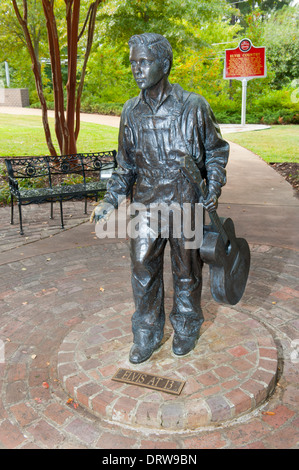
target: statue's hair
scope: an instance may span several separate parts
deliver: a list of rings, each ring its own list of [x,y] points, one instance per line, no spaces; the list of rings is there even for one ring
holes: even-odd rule
[[[173,55],[172,48],[168,40],[163,36],[159,34],[153,33],[142,33],[144,34],[135,35],[131,37],[128,43],[131,49],[134,45],[139,45],[141,44],[149,48],[153,54],[158,60],[162,62],[166,59],[170,60],[169,61],[170,65],[168,73],[169,73],[172,65],[173,59]]]

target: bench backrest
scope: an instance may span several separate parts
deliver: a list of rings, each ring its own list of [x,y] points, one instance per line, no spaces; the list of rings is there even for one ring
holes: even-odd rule
[[[18,157],[10,159],[5,159],[5,161],[9,176],[14,179],[21,178],[27,178],[38,177],[49,176],[49,167],[47,162],[46,157]]]
[[[59,156],[23,157],[18,157],[9,159],[5,159],[5,161],[9,176],[13,179],[41,177],[48,177],[51,186],[52,181],[52,176],[64,176],[72,174],[82,175],[85,181],[85,176],[98,171],[100,176],[102,171],[111,171],[116,168],[116,150],[112,151],[92,153]]]
[[[93,153],[79,154],[84,170],[85,175],[87,176],[97,170],[101,172],[102,176],[105,176],[105,173],[108,174],[117,167],[116,158],[116,151],[108,151],[110,152]]]

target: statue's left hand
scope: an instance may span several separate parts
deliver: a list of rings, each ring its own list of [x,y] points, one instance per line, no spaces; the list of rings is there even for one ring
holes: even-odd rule
[[[214,180],[211,180],[208,185],[208,196],[202,201],[204,208],[209,212],[217,211],[216,210],[218,206],[218,198],[220,197],[221,193],[221,185],[218,181]]]
[[[209,212],[217,211],[216,210],[218,206],[218,197],[213,193],[209,193],[207,198],[203,200],[203,208]]]

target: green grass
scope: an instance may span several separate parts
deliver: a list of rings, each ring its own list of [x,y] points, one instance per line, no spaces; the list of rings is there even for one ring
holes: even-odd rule
[[[48,155],[49,151],[46,144],[44,131],[41,118],[37,116],[20,116],[5,114],[0,114],[0,156],[31,156]],[[86,153],[117,149],[118,133],[118,129],[113,127],[90,123],[81,122],[80,132],[77,144],[77,151]],[[49,122],[53,141],[58,154],[59,149],[55,135],[53,118],[49,118]]]
[[[269,163],[272,162],[299,162],[299,125],[277,125],[265,130],[257,131],[233,133],[225,135],[225,138],[230,141],[238,144],[246,148],[260,156],[264,160]]]

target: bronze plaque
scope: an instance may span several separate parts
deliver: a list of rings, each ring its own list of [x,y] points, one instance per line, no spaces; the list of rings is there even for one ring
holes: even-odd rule
[[[112,378],[112,380],[125,383],[132,384],[139,386],[161,391],[172,394],[176,395],[180,394],[185,384],[185,381],[178,380],[165,377],[127,369],[119,368]]]

